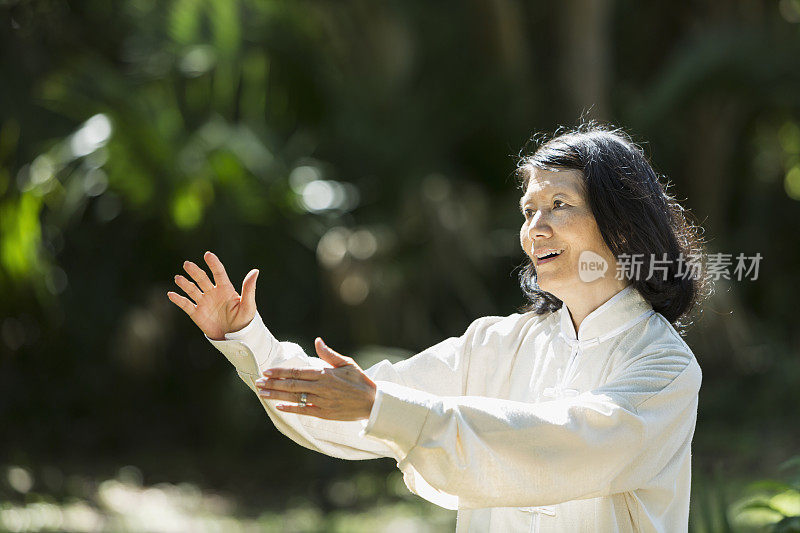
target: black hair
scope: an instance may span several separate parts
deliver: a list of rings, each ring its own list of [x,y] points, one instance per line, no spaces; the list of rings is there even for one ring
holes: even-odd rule
[[[652,276],[630,276],[632,283],[642,296],[678,330],[684,330],[690,323],[689,315],[699,302],[711,293],[704,269],[701,228],[691,222],[685,209],[669,194],[650,164],[643,150],[622,130],[608,128],[590,121],[574,130],[556,136],[545,142],[532,138],[518,158],[516,173],[524,195],[534,167],[549,170],[578,170],[582,172],[587,200],[604,241],[615,257],[638,254],[642,257],[641,272],[650,272],[651,258],[666,259],[667,274]],[[519,311],[543,314],[558,310],[563,304],[556,296],[541,289],[537,284],[535,264],[529,259],[519,273],[520,285],[529,303]],[[699,269],[691,277],[679,272],[679,258],[697,258]],[[528,147],[531,142],[539,145],[531,155]]]

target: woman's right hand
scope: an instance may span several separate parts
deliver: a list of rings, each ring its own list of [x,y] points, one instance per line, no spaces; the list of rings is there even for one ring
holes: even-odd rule
[[[185,312],[207,337],[213,340],[224,340],[225,334],[240,330],[251,322],[256,312],[255,292],[258,270],[254,269],[249,272],[243,281],[241,297],[236,291],[229,279],[222,263],[213,252],[205,252],[204,258],[213,275],[215,284],[211,282],[205,271],[190,261],[185,261],[183,267],[195,283],[180,275],[175,276],[174,281],[189,297],[189,299],[174,292],[167,292],[168,298]]]

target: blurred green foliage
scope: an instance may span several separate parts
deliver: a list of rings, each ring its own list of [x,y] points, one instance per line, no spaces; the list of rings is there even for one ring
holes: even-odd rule
[[[257,303],[272,332],[307,347],[315,335],[363,362],[406,356],[463,330],[478,315],[513,313],[523,301],[514,277],[521,260],[513,157],[531,134],[575,124],[581,113],[624,126],[644,147],[703,226],[712,251],[760,253],[765,257],[758,281],[722,281],[688,338],[705,372],[693,463],[698,477],[722,470],[732,478],[765,478],[798,449],[800,405],[796,273],[800,264],[800,4],[795,0],[685,4],[623,1],[555,3],[500,0],[466,3],[240,0],[0,0],[0,268],[0,461],[30,469],[37,481],[48,468],[107,479],[123,464],[137,464],[150,484],[179,480],[230,491],[251,506],[286,506],[286,494],[304,494],[326,514],[349,505],[330,499],[329,486],[360,471],[385,478],[393,462],[346,463],[308,453],[276,433],[231,370],[165,295],[185,258],[198,261],[207,248],[219,254],[236,284],[251,267],[261,269]],[[63,482],[42,483],[31,490],[66,499],[71,493]],[[0,499],[23,504],[26,497],[5,480]]]

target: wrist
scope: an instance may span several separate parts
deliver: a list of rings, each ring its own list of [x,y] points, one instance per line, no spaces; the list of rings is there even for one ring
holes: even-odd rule
[[[225,334],[237,334],[248,328],[253,322],[255,318],[255,313],[245,320],[237,321],[228,325],[227,330]]]

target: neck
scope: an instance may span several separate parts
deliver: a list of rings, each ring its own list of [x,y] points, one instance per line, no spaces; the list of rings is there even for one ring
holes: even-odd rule
[[[613,280],[618,282],[613,284],[593,286],[590,284],[586,284],[580,294],[568,295],[561,299],[567,308],[573,323],[577,335],[581,324],[587,316],[620,291],[625,288],[628,284],[625,280]]]

